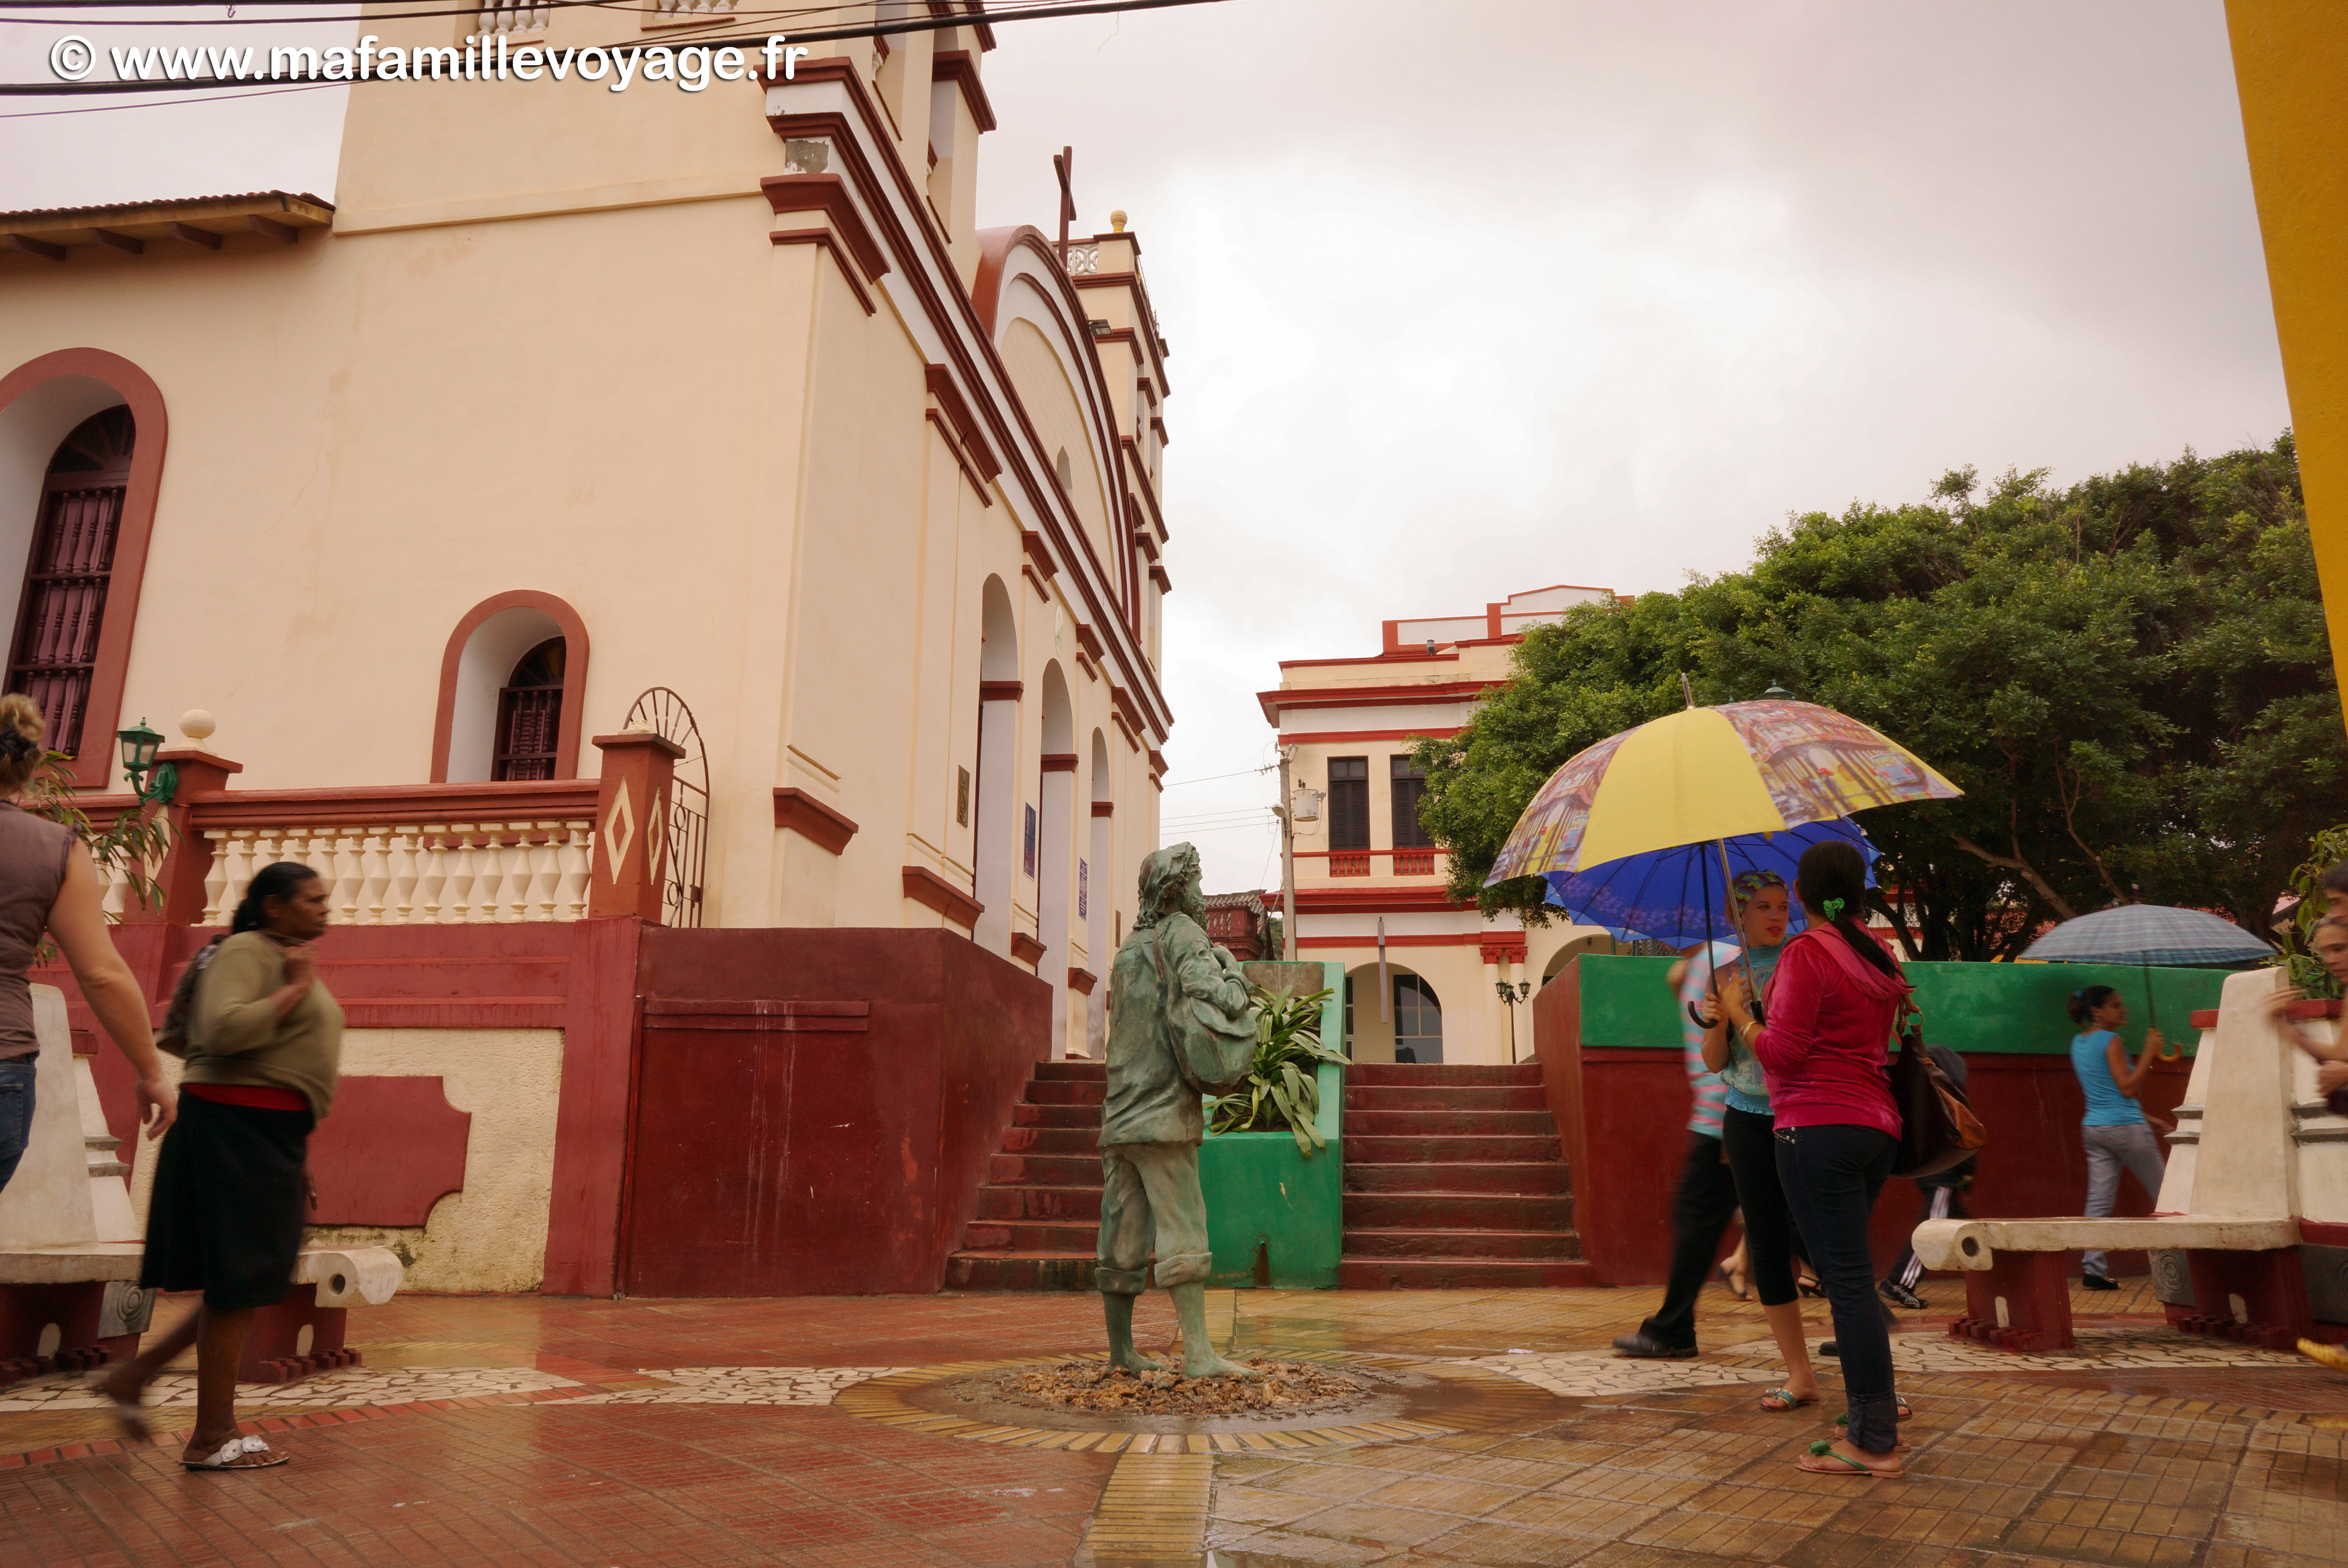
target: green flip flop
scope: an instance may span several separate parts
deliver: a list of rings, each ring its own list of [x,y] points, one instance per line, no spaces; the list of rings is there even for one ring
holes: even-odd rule
[[[1789,1411],[1806,1406],[1818,1404],[1818,1398],[1801,1399],[1792,1395],[1789,1389],[1778,1388],[1766,1390],[1760,1398],[1761,1409],[1775,1412]]]

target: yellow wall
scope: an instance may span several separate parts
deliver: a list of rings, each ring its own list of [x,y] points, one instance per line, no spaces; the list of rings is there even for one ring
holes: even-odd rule
[[[2248,149],[2309,517],[2341,690],[2348,694],[2348,6],[2338,0],[2229,0],[2227,9]]]

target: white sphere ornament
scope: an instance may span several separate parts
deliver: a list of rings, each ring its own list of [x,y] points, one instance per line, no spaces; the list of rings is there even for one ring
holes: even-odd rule
[[[192,741],[201,742],[215,733],[217,726],[214,716],[209,712],[199,708],[188,711],[179,721],[179,727],[182,734]]]

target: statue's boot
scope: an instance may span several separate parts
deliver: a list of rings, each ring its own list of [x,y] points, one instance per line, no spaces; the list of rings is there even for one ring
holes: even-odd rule
[[[1136,1296],[1104,1291],[1103,1297],[1109,1349],[1109,1365],[1138,1374],[1160,1369],[1159,1363],[1140,1355],[1134,1347],[1132,1323]]]
[[[1216,1353],[1206,1327],[1204,1310],[1204,1281],[1194,1281],[1169,1286],[1184,1343],[1183,1376],[1187,1378],[1227,1377],[1251,1380],[1261,1378],[1262,1373],[1227,1359]]]

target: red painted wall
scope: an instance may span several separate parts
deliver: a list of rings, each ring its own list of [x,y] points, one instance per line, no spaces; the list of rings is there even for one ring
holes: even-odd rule
[[[1580,1042],[1579,968],[1570,967],[1538,994],[1534,1005],[1536,1052],[1570,1171],[1582,1248],[1601,1284],[1644,1286],[1665,1282],[1673,1246],[1672,1196],[1686,1145],[1691,1091],[1677,1051],[1659,1048],[1587,1048]],[[1964,1200],[1972,1214],[1989,1218],[2075,1214],[2085,1207],[2086,1174],[2079,1126],[2085,1104],[2066,1056],[1968,1053],[1970,1096],[1992,1135]],[[1889,1270],[1921,1214],[1921,1195],[1912,1184],[1896,1178],[1887,1184],[1874,1214],[1871,1234],[1879,1272]],[[2190,1061],[2158,1064],[2140,1100],[2147,1107],[2168,1115],[2184,1095]],[[2150,1212],[2149,1197],[2124,1176],[2117,1213],[2135,1216]],[[2143,1253],[2115,1253],[2110,1260],[2115,1275],[2146,1272]]]
[[[947,1255],[973,1211],[983,1170],[1032,1067],[1050,1050],[1050,988],[951,931],[843,929],[646,930],[637,982],[647,1013],[638,1049],[621,1237],[620,1279],[629,1292],[667,1296],[927,1293],[941,1287]],[[663,1014],[659,1003],[754,999],[868,1005],[861,1018]]]

